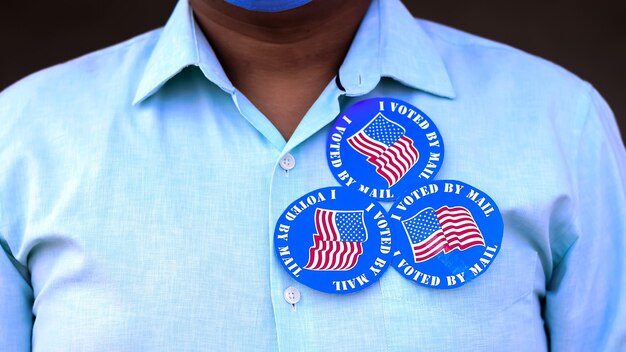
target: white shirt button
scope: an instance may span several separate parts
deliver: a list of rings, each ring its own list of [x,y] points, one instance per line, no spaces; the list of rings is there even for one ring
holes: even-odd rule
[[[285,299],[288,303],[293,305],[299,302],[301,298],[301,295],[298,289],[294,287],[290,286],[291,287],[286,288],[284,292],[284,297]]]
[[[280,160],[279,163],[282,169],[286,171],[288,171],[294,168],[296,163],[295,159],[290,153],[286,153]]]

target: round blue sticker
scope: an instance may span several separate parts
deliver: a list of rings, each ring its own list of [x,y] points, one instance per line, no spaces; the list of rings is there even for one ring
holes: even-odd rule
[[[392,260],[391,242],[392,238],[386,211],[376,202],[364,195],[342,187],[329,187],[313,191],[301,197],[289,205],[277,222],[274,237],[275,252],[284,269],[297,281],[314,289],[329,293],[346,294],[364,289],[380,278]]]
[[[392,228],[394,248],[394,256],[393,265],[398,272],[411,281],[430,288],[445,289],[460,287],[486,271],[494,260],[500,249],[503,235],[503,220],[496,203],[485,193],[465,183],[452,180],[440,180],[427,183],[399,197],[390,209],[389,216]]]
[[[372,98],[355,103],[339,115],[329,134],[327,142],[327,156],[330,169],[340,184],[363,193],[373,198],[383,200],[392,200],[404,190],[412,188],[433,178],[441,167],[444,155],[444,145],[438,129],[433,122],[426,114],[415,107],[401,100],[388,98]]]

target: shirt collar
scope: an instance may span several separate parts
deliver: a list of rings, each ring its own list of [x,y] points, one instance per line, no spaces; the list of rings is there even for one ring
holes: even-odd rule
[[[339,80],[347,95],[354,96],[365,94],[374,89],[382,77],[390,77],[408,86],[447,98],[454,98],[455,94],[443,61],[427,34],[399,0],[374,0],[366,14],[344,61],[339,71]],[[223,70],[214,52],[195,21],[187,0],[180,0],[164,29],[149,59],[132,103],[137,104],[153,94],[167,81],[188,66],[198,66],[208,79],[227,92],[232,93],[235,89]]]
[[[147,65],[138,85],[134,99],[132,104],[137,104],[153,94],[170,79],[185,68],[191,66],[197,66],[207,78],[225,91],[232,93],[235,89],[227,77],[214,52],[194,19],[192,10],[187,0],[180,0],[176,6],[148,60]]]
[[[361,95],[373,90],[382,77],[389,77],[406,85],[436,95],[449,98],[455,98],[455,93],[443,61],[427,33],[399,0],[374,0],[365,16],[349,51],[339,71],[340,83],[344,86],[347,95]]]

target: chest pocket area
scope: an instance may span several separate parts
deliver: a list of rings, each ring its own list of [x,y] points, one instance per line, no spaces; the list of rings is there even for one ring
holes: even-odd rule
[[[467,324],[474,324],[478,330],[481,323],[495,319],[506,321],[508,315],[515,319],[516,312],[533,310],[534,304],[532,295],[538,262],[536,253],[531,250],[506,251],[502,250],[488,269],[483,274],[462,286],[454,289],[433,289],[422,286],[408,280],[399,274],[395,268],[389,268],[387,273],[381,278],[380,283],[383,298],[387,329],[391,331],[402,329],[412,336],[425,335],[424,329],[429,330],[429,339],[433,338],[432,334],[444,334],[452,329],[459,331],[473,329]]]

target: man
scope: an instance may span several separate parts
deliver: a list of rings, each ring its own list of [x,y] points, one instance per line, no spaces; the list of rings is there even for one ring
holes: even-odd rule
[[[30,76],[0,94],[0,341],[1,351],[197,351],[201,350],[308,351],[405,351],[409,350],[500,351],[617,351],[626,349],[626,156],[611,112],[596,90],[559,67],[506,46],[412,17],[398,0],[306,1],[259,1],[181,0],[165,28]],[[363,99],[382,96],[405,100],[430,115],[446,142],[446,159],[437,179],[461,179],[487,192],[497,203],[505,223],[501,251],[486,273],[458,289],[437,290],[415,285],[390,268],[373,286],[350,295],[320,293],[292,279],[273,253],[274,226],[285,208],[299,196],[319,188],[338,185],[326,163],[325,142],[333,120],[343,109]]]

